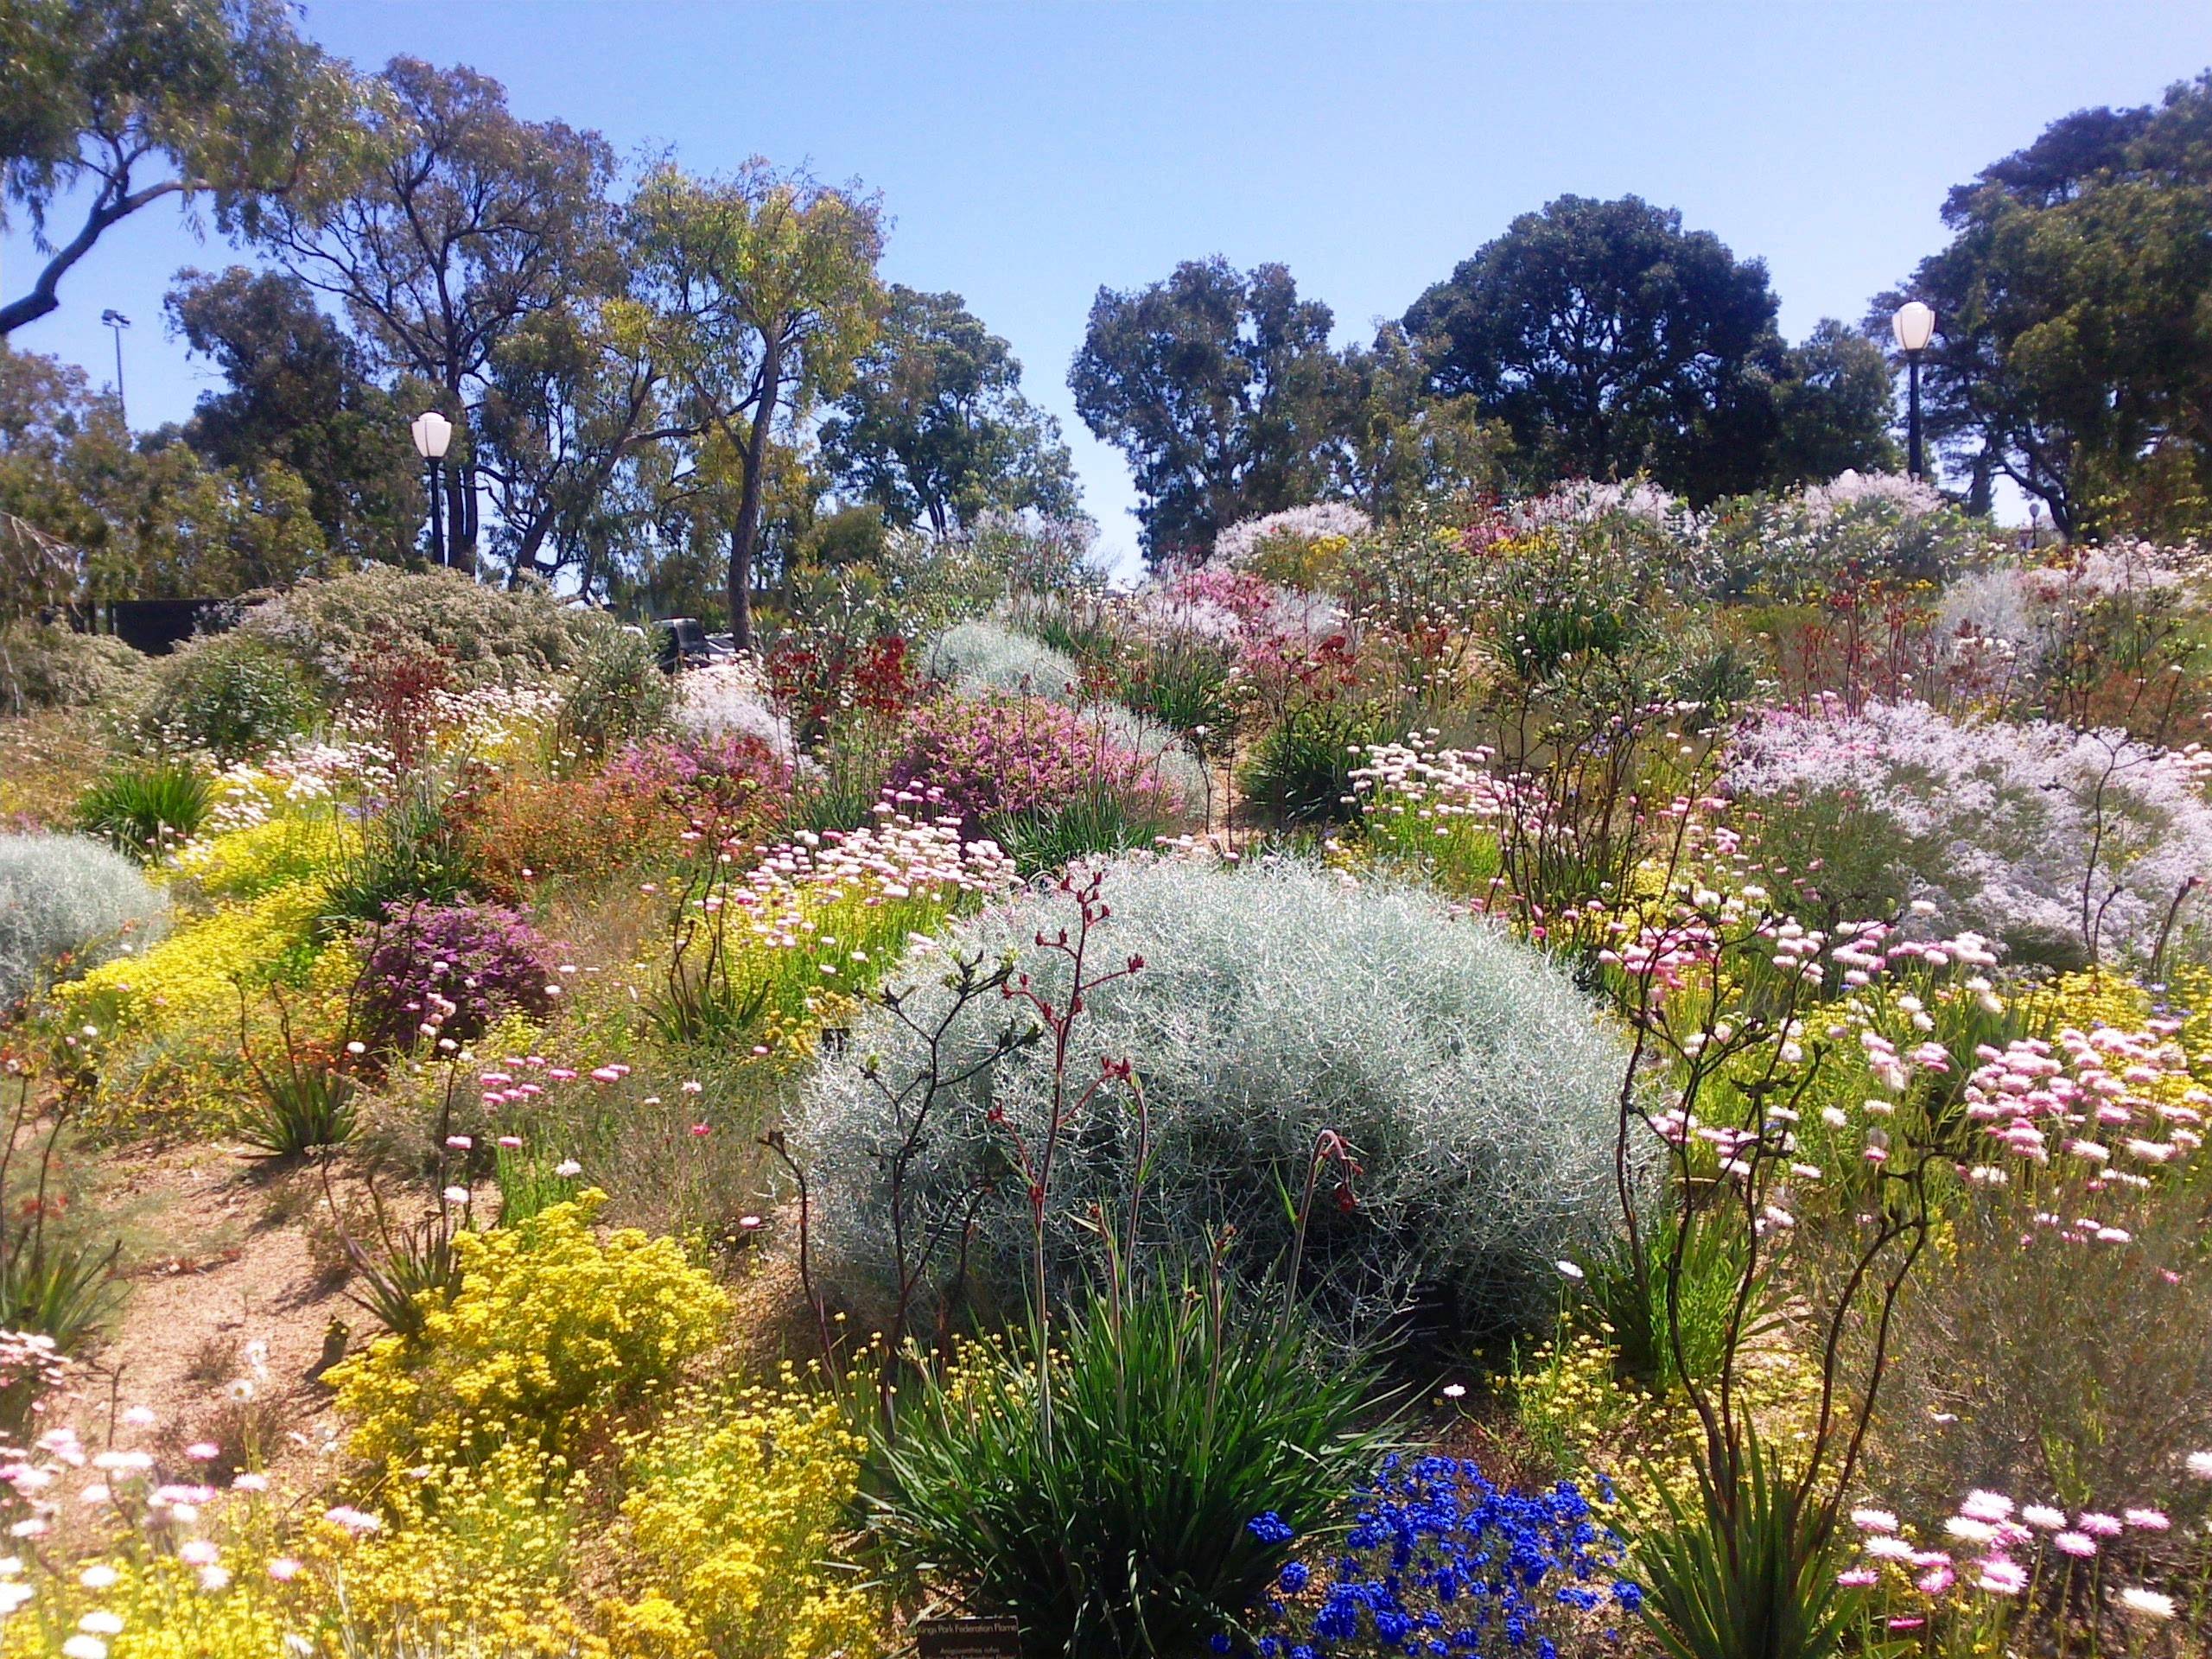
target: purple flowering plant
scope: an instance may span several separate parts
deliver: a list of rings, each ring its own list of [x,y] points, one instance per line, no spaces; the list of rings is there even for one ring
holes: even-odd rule
[[[547,942],[522,912],[500,906],[460,904],[439,906],[392,906],[387,923],[369,939],[361,1000],[364,1026],[378,1046],[406,1049],[433,1027],[437,1035],[462,1044],[480,1037],[499,1014],[511,1010],[541,1016],[551,1007],[553,976]]]
[[[1135,816],[1166,817],[1173,809],[1172,795],[1153,761],[1118,743],[1075,709],[1036,697],[995,696],[941,699],[916,713],[906,750],[891,774],[893,788],[928,785],[938,792],[946,818],[958,817],[966,840],[984,835],[993,822],[1043,815],[1104,795],[1128,801]]]

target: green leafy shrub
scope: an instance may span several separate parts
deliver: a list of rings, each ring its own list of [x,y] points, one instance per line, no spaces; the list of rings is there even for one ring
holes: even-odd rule
[[[213,791],[207,778],[188,765],[167,760],[123,765],[94,783],[78,803],[78,828],[144,861],[174,849],[199,833],[213,806]]]
[[[1041,1420],[1038,1374],[1031,1359],[994,1344],[973,1345],[948,1376],[926,1380],[876,1453],[884,1483],[874,1528],[897,1558],[952,1577],[977,1611],[1013,1612],[1035,1651],[1087,1659],[1199,1653],[1211,1633],[1231,1626],[1282,1569],[1291,1535],[1319,1525],[1375,1455],[1377,1438],[1354,1427],[1368,1400],[1368,1377],[1357,1367],[1314,1368],[1294,1328],[1252,1322],[1223,1303],[1221,1281],[1211,1276],[1202,1285],[1168,1276],[1120,1301],[1099,1297],[1055,1332],[1049,1432]],[[1281,1523],[1281,1533],[1250,1524],[1264,1516]]]
[[[589,613],[569,609],[540,588],[505,588],[482,584],[455,570],[411,571],[375,564],[359,572],[299,584],[285,593],[261,597],[246,613],[237,632],[283,653],[315,677],[329,696],[346,690],[355,663],[372,659],[378,646],[408,641],[439,656],[462,683],[512,683],[564,669],[573,661],[585,631],[604,622]]]
[[[397,797],[363,827],[361,840],[327,885],[325,913],[334,921],[376,924],[416,906],[449,906],[467,899],[478,875],[476,848],[466,828],[450,810],[450,794],[442,779],[425,772],[402,785]]]
[[[226,633],[192,642],[156,665],[151,693],[137,717],[139,733],[167,747],[203,750],[226,762],[268,750],[307,729],[319,710],[313,684],[299,664],[257,639]]]
[[[1684,1234],[1683,1207],[1673,1199],[1649,1206],[1651,1213],[1641,1221],[1641,1241],[1650,1271],[1640,1284],[1624,1236],[1590,1262],[1586,1281],[1589,1305],[1606,1327],[1621,1370],[1636,1381],[1662,1392],[1677,1385],[1685,1374],[1696,1384],[1717,1382],[1726,1359],[1729,1322],[1742,1287],[1747,1253],[1742,1228],[1725,1206],[1700,1211]],[[1754,1336],[1765,1328],[1767,1277],[1763,1271],[1755,1276],[1752,1305],[1745,1311],[1745,1330]],[[1678,1357],[1673,1332],[1681,1338]]]
[[[562,691],[555,733],[565,757],[592,763],[601,762],[632,741],[658,734],[671,727],[677,698],[670,677],[661,670],[654,645],[639,631],[605,622],[585,633]]]
[[[1374,1328],[1421,1300],[1442,1319],[1478,1327],[1542,1319],[1556,1308],[1556,1261],[1597,1249],[1616,1214],[1613,1151],[1624,1047],[1560,968],[1417,888],[1351,880],[1294,860],[1231,871],[1185,861],[1132,860],[1106,867],[1101,898],[1112,914],[1090,939],[1101,964],[1141,958],[1142,969],[1090,995],[1067,1076],[1096,1077],[1102,1059],[1133,1064],[1149,1102],[1149,1150],[1139,1248],[1197,1260],[1211,1232],[1233,1225],[1245,1268],[1262,1274],[1290,1254],[1296,1196],[1325,1131],[1349,1142],[1360,1173],[1313,1215],[1300,1288],[1338,1331]],[[891,1212],[903,1203],[912,1235],[975,1206],[970,1281],[1016,1306],[1030,1225],[1023,1192],[1008,1175],[1014,1134],[1036,1145],[1052,1096],[1051,1056],[1031,1049],[988,1059],[1007,1017],[994,998],[965,1007],[938,1040],[938,1078],[972,1077],[939,1086],[925,1142],[893,1192],[887,1160],[916,1088],[931,1067],[929,1039],[955,998],[935,948],[894,980],[900,1006],[863,1009],[843,1046],[809,1080],[792,1138],[813,1164],[820,1260],[862,1302],[886,1299]],[[1048,1227],[1061,1269],[1081,1258],[1092,1205],[1124,1205],[1139,1150],[1137,1122],[1118,1095],[1068,1129],[1053,1176]],[[960,928],[949,948],[990,963],[1010,953],[1047,1001],[1064,996],[1065,962],[1035,942],[1068,925],[1068,904],[1056,895],[1032,894]]]
[[[1367,746],[1380,736],[1375,715],[1353,704],[1332,702],[1294,709],[1258,736],[1242,770],[1242,786],[1247,797],[1274,823],[1293,827],[1313,827],[1353,821],[1357,816],[1352,775]]]
[[[0,835],[0,1013],[29,995],[41,974],[64,968],[79,970],[157,934],[167,919],[167,902],[130,861],[106,847],[80,836],[36,835]]]

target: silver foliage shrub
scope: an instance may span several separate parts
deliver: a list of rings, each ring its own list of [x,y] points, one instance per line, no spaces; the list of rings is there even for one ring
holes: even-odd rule
[[[1625,1046],[1556,965],[1415,888],[1350,879],[1298,861],[1232,868],[1136,857],[1108,864],[1101,896],[1112,914],[1091,936],[1094,964],[1143,957],[1141,971],[1099,989],[1078,1025],[1070,1073],[1077,1087],[1097,1075],[1102,1057],[1134,1062],[1148,1099],[1153,1153],[1141,1217],[1141,1249],[1198,1255],[1213,1229],[1234,1228],[1232,1262],[1254,1275],[1288,1257],[1291,1205],[1319,1134],[1332,1129],[1357,1148],[1351,1207],[1339,1206],[1334,1173],[1324,1175],[1308,1236],[1301,1288],[1338,1335],[1353,1338],[1420,1305],[1428,1316],[1485,1328],[1541,1318],[1558,1294],[1554,1263],[1599,1243],[1614,1213],[1614,1106]],[[893,1281],[890,1156],[901,1135],[867,1067],[897,1090],[924,1073],[927,1046],[884,1008],[872,1006],[806,1084],[793,1132],[812,1171],[816,1258],[836,1292],[868,1313],[885,1310]],[[1037,1145],[1049,1109],[1050,1051],[1030,1048],[998,1059],[969,1084],[943,1091],[906,1188],[905,1223],[913,1236],[995,1172],[995,1188],[978,1208],[968,1287],[998,1308],[1018,1307],[1028,1226],[1026,1190],[1009,1167],[1009,1129]],[[1074,923],[1074,901],[1045,888],[1027,893],[909,958],[899,977],[907,1016],[932,1029],[950,1005],[947,951],[992,960],[1015,951],[1048,998],[1065,989],[1065,962],[1033,942]],[[1050,1187],[1050,1225],[1060,1273],[1094,1255],[1079,1224],[1095,1204],[1126,1215],[1138,1128],[1128,1100],[1104,1096],[1071,1130]],[[937,1075],[955,1077],[984,1058],[1016,1006],[995,993],[969,1004],[947,1033]],[[934,1264],[930,1294],[944,1294],[956,1263],[950,1251]]]
[[[30,992],[41,974],[66,959],[79,971],[156,934],[166,914],[165,901],[131,861],[101,842],[80,836],[0,835],[0,1014]]]
[[[1062,703],[1073,701],[1070,687],[1080,680],[1080,670],[1071,658],[1039,640],[993,620],[979,619],[961,622],[938,636],[925,653],[925,668],[932,677],[951,681],[966,696],[988,691],[1024,692]]]

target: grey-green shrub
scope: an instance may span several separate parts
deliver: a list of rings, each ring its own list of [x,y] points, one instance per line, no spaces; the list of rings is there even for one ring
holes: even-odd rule
[[[29,994],[42,976],[65,963],[78,971],[158,935],[166,917],[166,901],[129,858],[86,836],[43,835],[0,835],[0,1014]]]
[[[987,691],[1022,692],[1064,703],[1073,700],[1070,688],[1080,681],[1081,671],[1073,660],[1043,642],[994,620],[981,619],[963,621],[938,636],[925,653],[925,668],[932,677],[951,681],[964,696]]]
[[[107,700],[124,691],[149,659],[112,636],[80,633],[31,621],[0,626],[0,714],[18,714],[38,709],[80,707]]]
[[[1333,1130],[1357,1149],[1351,1209],[1338,1207],[1334,1174],[1325,1177],[1306,1244],[1300,1287],[1326,1325],[1350,1338],[1421,1304],[1439,1321],[1483,1330],[1540,1318],[1557,1302],[1556,1262],[1596,1249],[1617,1210],[1612,1149],[1625,1046],[1557,965],[1416,887],[1361,881],[1292,860],[1240,869],[1136,858],[1107,864],[1101,897],[1112,912],[1089,941],[1094,964],[1142,957],[1141,971],[1097,990],[1078,1025],[1070,1073],[1077,1089],[1097,1075],[1101,1058],[1130,1060],[1144,1081],[1153,1151],[1140,1222],[1142,1246],[1185,1261],[1204,1253],[1208,1230],[1234,1226],[1238,1270],[1264,1274],[1289,1255],[1292,1205],[1320,1133]],[[899,1133],[868,1068],[895,1091],[925,1073],[926,1046],[906,1022],[933,1030],[952,1001],[940,944],[906,964],[900,1017],[872,1005],[804,1086],[792,1136],[811,1168],[817,1262],[841,1294],[868,1313],[884,1308],[892,1281],[890,1154]],[[1018,1307],[1028,1206],[1008,1157],[1010,1129],[1038,1145],[1051,1086],[1049,1052],[1033,1048],[995,1060],[968,1084],[944,1091],[906,1183],[908,1236],[966,1205],[977,1183],[997,1174],[996,1190],[979,1208],[969,1268],[988,1302]],[[1137,1138],[1134,1114],[1118,1096],[1096,1105],[1070,1132],[1049,1195],[1052,1251],[1063,1274],[1088,1255],[1082,1219],[1095,1203],[1126,1214]],[[1071,899],[1040,890],[962,927],[948,947],[963,957],[1014,952],[1047,998],[1065,993],[1065,963],[1033,942],[1075,922]],[[938,1076],[953,1077],[985,1059],[1010,1010],[995,993],[969,1003],[947,1031]],[[953,1262],[946,1251],[931,1290],[941,1294]]]
[[[585,631],[603,620],[588,612],[570,609],[538,587],[502,589],[448,569],[410,572],[394,566],[374,565],[358,572],[301,584],[282,594],[261,597],[246,613],[237,631],[280,650],[316,676],[327,696],[342,692],[353,662],[374,645],[396,639],[420,642],[442,654],[461,682],[511,683],[567,667]]]

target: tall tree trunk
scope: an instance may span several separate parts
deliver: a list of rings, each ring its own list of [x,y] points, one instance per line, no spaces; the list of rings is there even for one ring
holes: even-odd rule
[[[770,337],[760,372],[761,387],[746,448],[745,470],[737,521],[733,530],[728,587],[731,632],[735,649],[750,650],[753,645],[751,608],[753,569],[759,538],[763,502],[763,477],[773,416],[780,399],[780,370],[785,345],[779,335]]]
[[[474,467],[455,466],[448,468],[448,559],[451,565],[474,578],[478,574],[477,541],[478,522]]]

